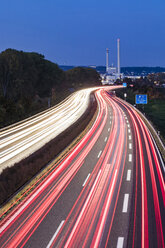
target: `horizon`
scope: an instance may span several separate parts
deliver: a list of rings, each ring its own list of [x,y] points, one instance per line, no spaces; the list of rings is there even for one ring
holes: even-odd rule
[[[95,67],[105,67],[106,69],[106,65],[65,65],[59,64],[59,66],[72,67],[92,67],[90,68]],[[164,68],[165,70],[165,66],[122,66],[119,68]]]
[[[105,65],[105,60],[106,48],[109,48],[110,54],[109,64],[117,65],[117,39],[120,38],[121,44],[120,50],[121,54],[121,67],[165,67],[165,51],[164,47],[165,41],[164,25],[165,21],[164,11],[165,7],[165,2],[162,0],[149,0],[134,2],[130,0],[114,2],[110,2],[106,0],[101,1],[93,0],[90,1],[86,0],[80,1],[70,0],[69,2],[65,0],[47,0],[49,1],[40,0],[24,2],[20,0],[15,1],[7,0],[1,3],[0,16],[1,42],[0,47],[0,51],[3,51],[10,47],[17,50],[21,50],[29,52],[34,51],[38,53],[44,54],[45,58],[58,64],[79,66],[77,65]]]
[[[42,55],[43,57],[44,55],[44,59],[48,60],[53,63],[56,63],[60,68],[60,66],[71,67],[92,67],[90,68],[94,67],[92,68],[97,67],[105,67],[106,69],[106,65],[74,65],[72,64],[68,65],[64,64],[60,64],[55,61],[54,61],[47,59],[43,53],[39,53],[35,51],[25,51],[13,48],[6,48],[5,50],[1,51],[0,52],[0,53],[4,52],[9,49],[18,51],[18,52],[33,53],[37,53]],[[127,66],[122,66],[119,68],[164,68],[165,70],[165,66],[158,66],[160,65],[154,66],[146,66],[148,65],[140,66],[135,66],[129,65]],[[115,67],[117,67],[114,64],[112,65]]]
[[[56,61],[54,61],[50,59],[49,59],[41,52],[31,50],[33,51],[25,51],[21,49],[17,48],[19,49],[9,47],[4,50],[0,51],[0,53],[1,53],[9,49],[19,51],[19,52],[21,51],[27,53],[37,53],[43,55],[45,59],[57,64],[60,66],[67,66],[80,67],[78,66],[83,67],[106,67],[106,64],[102,65],[93,65],[95,64],[91,65],[84,65],[76,64],[78,65],[68,64],[60,64]],[[159,67],[157,68],[161,67],[159,68],[165,68],[165,66],[155,65],[156,66],[142,65],[134,65],[122,66],[121,64],[121,68],[130,67],[144,67],[148,68],[148,67],[152,68],[152,67],[154,68]],[[114,67],[115,67],[118,66],[113,64]],[[110,65],[111,67],[112,65],[112,64]]]

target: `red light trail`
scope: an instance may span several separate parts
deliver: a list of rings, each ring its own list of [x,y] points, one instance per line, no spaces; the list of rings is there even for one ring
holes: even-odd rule
[[[37,237],[40,235],[45,247],[116,247],[120,244],[120,247],[140,247],[145,248],[154,245],[157,247],[164,247],[164,231],[163,227],[165,220],[165,187],[162,166],[151,135],[142,119],[132,106],[114,96],[110,96],[104,89],[96,90],[96,96],[99,106],[99,112],[95,122],[91,128],[83,138],[74,148],[43,181],[21,204],[2,221],[0,228],[1,236],[0,247],[39,247],[41,241]],[[128,180],[124,177],[129,173]],[[54,220],[54,225],[48,223]]]

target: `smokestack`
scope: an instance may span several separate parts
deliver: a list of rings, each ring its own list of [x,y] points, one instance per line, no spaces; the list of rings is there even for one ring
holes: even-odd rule
[[[107,47],[106,52],[106,71],[108,74],[109,62],[109,49]]]
[[[117,59],[118,63],[117,61],[118,67],[117,65],[118,69],[118,74],[120,74],[120,39],[117,39]]]

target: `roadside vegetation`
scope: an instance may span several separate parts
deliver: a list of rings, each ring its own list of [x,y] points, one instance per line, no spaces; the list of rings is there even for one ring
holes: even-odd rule
[[[141,112],[145,114],[157,131],[157,132],[160,136],[164,144],[165,144],[165,86],[164,88],[165,82],[165,73],[157,73],[155,74],[151,74],[144,78],[139,79],[135,80],[126,79],[124,80],[127,84],[127,88],[121,89],[116,91],[116,95],[124,99],[124,93],[128,94],[127,95],[126,100],[132,104],[135,105],[135,98],[136,94],[147,94],[148,98],[148,103],[143,105],[139,104],[135,106],[141,111]]]

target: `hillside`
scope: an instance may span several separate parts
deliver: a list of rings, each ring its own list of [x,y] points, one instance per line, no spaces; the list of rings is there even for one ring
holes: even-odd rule
[[[43,55],[33,52],[29,53],[12,49],[8,49],[0,53],[0,128],[23,119],[54,105],[62,100],[72,92],[78,89],[95,85],[100,85],[100,75],[93,69],[77,67],[66,72],[60,69],[58,65],[45,59]]]

